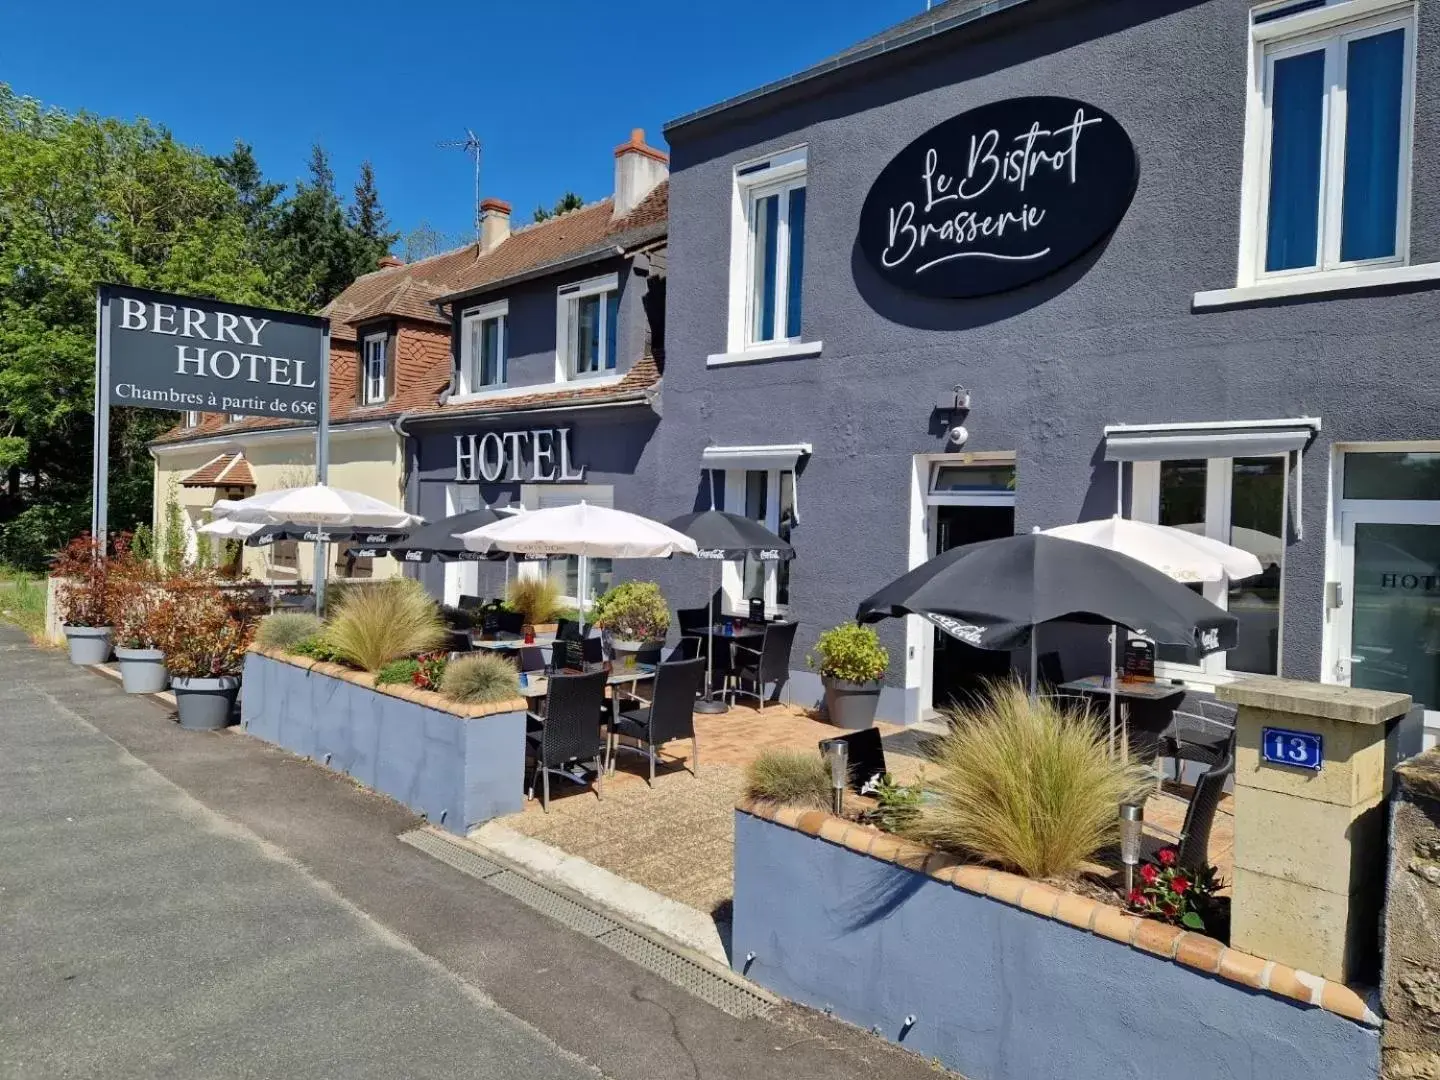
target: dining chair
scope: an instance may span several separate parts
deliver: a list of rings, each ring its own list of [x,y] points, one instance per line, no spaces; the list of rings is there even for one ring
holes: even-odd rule
[[[709,633],[711,622],[711,612],[709,607],[676,609],[677,624],[681,636],[693,635],[702,637]]]
[[[461,610],[474,610],[482,608],[485,603],[482,597],[475,595],[463,594],[459,596],[457,607]]]
[[[521,634],[526,623],[524,614],[519,612],[501,611],[496,613],[496,629],[498,633],[507,634]]]
[[[1236,709],[1223,703],[1201,699],[1193,709],[1177,708],[1172,723],[1158,739],[1157,758],[1171,758],[1175,764],[1174,780],[1178,783],[1183,781],[1184,763],[1188,761],[1213,767],[1220,763],[1227,754],[1227,746],[1233,742]]]
[[[1200,870],[1209,865],[1208,849],[1210,837],[1217,811],[1227,783],[1234,772],[1235,733],[1233,728],[1222,747],[1222,756],[1203,773],[1196,782],[1186,813],[1178,846],[1177,861],[1180,866],[1193,870]]]
[[[585,633],[585,628],[581,621],[563,618],[557,621],[556,639],[561,640],[583,640]]]
[[[737,694],[757,699],[757,710],[762,711],[766,701],[764,690],[766,683],[775,683],[775,697],[778,699],[789,676],[791,652],[798,627],[798,622],[768,623],[764,630],[760,647],[756,649],[735,641],[731,642],[731,677],[736,681],[729,691],[732,702]],[[753,690],[742,689],[746,681],[754,686]]]
[[[606,672],[598,671],[576,675],[550,675],[542,713],[527,712],[526,757],[536,763],[527,794],[533,798],[536,777],[542,780],[542,808],[548,813],[549,779],[552,772],[576,783],[585,782],[565,767],[582,762],[593,762],[596,774],[592,785],[598,799],[603,797],[601,777],[606,767],[606,741],[600,730],[605,701]]]
[[[653,786],[658,748],[676,739],[689,738],[691,742],[691,773],[698,776],[698,741],[694,725],[694,704],[704,678],[704,660],[698,658],[663,662],[657,666],[650,703],[644,707],[620,711],[612,722],[609,755],[610,769],[614,769],[614,755],[620,748],[648,753],[649,762],[648,783]],[[638,747],[622,746],[620,738],[634,739]]]
[[[518,650],[516,660],[518,671],[527,673],[546,670],[547,664],[543,650],[537,646],[525,646]]]

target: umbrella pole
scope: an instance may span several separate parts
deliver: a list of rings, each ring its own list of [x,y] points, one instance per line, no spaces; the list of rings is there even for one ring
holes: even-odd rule
[[[707,608],[710,613],[711,623],[706,636],[706,690],[705,699],[697,704],[694,711],[703,714],[718,714],[728,711],[728,705],[722,700],[716,701],[713,696],[713,657],[714,627],[718,618],[715,608],[715,595],[718,590],[718,585],[715,578],[716,568],[712,566],[711,584],[713,593],[707,602]]]
[[[1032,702],[1037,700],[1037,627],[1032,624],[1029,642],[1029,695]]]
[[[1111,757],[1115,755],[1118,705],[1116,684],[1117,678],[1118,634],[1118,626],[1112,624],[1110,639],[1109,717],[1109,737]]]

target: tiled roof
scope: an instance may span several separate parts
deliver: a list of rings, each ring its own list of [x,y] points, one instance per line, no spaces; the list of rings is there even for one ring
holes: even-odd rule
[[[645,400],[660,381],[661,375],[656,358],[646,354],[617,383],[603,386],[586,386],[582,383],[571,389],[557,391],[552,384],[537,385],[535,393],[480,401],[433,403],[410,413],[418,421],[443,419],[450,416],[484,415],[542,408],[562,408],[573,405],[617,404]]]
[[[255,481],[249,465],[242,453],[218,455],[182,480],[181,485],[187,487],[255,487]]]

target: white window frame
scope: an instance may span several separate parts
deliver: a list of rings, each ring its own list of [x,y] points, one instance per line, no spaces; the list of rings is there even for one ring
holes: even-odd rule
[[[184,415],[184,427],[191,429],[198,427],[200,423],[201,413],[196,410],[187,410]]]
[[[1296,2],[1286,0],[1252,11],[1240,246],[1237,280],[1240,287],[1293,285],[1295,290],[1387,272],[1409,265],[1409,248],[1416,35],[1414,0],[1331,0],[1325,6],[1259,23],[1254,18]],[[1407,32],[1406,69],[1402,77],[1401,133],[1396,248],[1394,256],[1344,262],[1339,259],[1343,202],[1346,45],[1354,39],[1402,27]],[[1275,60],[1310,51],[1325,43],[1327,93],[1321,155],[1319,262],[1316,266],[1266,272],[1265,268],[1270,173],[1270,86]]]
[[[464,311],[461,321],[461,346],[459,394],[468,394],[503,388],[508,385],[508,300],[502,300]],[[478,379],[481,358],[475,346],[475,334],[485,323],[492,320],[499,320],[498,335],[499,348],[498,381],[486,383]]]
[[[751,361],[817,356],[822,343],[802,341],[801,328],[785,325],[788,318],[789,262],[789,192],[798,188],[807,188],[807,222],[811,216],[808,203],[808,147],[802,145],[735,166],[732,198],[730,264],[726,351],[708,356],[707,365],[714,366]],[[754,303],[754,213],[759,200],[774,194],[780,195],[777,228],[776,306],[777,330],[785,331],[769,341],[754,341],[752,335]]]
[[[590,495],[592,504],[610,507],[614,506],[614,486],[607,484],[567,484],[548,483],[544,484],[520,484],[520,507],[526,511],[540,509],[542,493],[553,495],[571,495],[577,502]],[[518,563],[517,576],[522,579],[535,579],[551,576],[551,558],[539,559],[523,559]],[[562,592],[559,599],[563,605],[577,608],[581,606],[579,597]],[[584,606],[587,613],[592,607],[598,593],[587,598]],[[566,560],[579,558],[573,555],[551,557]],[[593,570],[594,557],[589,560]]]
[[[619,291],[619,273],[612,273],[557,288],[556,361],[555,382],[564,382],[614,377],[619,371],[619,356],[614,357],[614,365],[608,364],[608,303],[602,298],[598,331],[601,349],[601,362],[599,371],[579,373],[574,370],[573,344],[569,339],[570,306],[583,298]],[[621,343],[617,330],[616,347],[618,353]]]
[[[1205,498],[1205,536],[1229,545],[1233,491],[1233,457],[1204,458],[1207,463]],[[1198,665],[1156,660],[1156,676],[1181,679],[1195,686],[1218,685],[1240,678],[1254,677],[1254,673],[1228,670],[1225,651],[1204,656]],[[1161,460],[1132,462],[1130,518],[1158,525],[1160,493]],[[1292,482],[1289,454],[1245,454],[1245,459],[1271,457],[1279,458],[1284,465],[1282,493],[1280,588],[1278,606],[1276,677],[1283,676],[1284,662],[1287,545],[1282,542],[1290,530],[1290,486]],[[1228,580],[1202,584],[1202,596],[1224,610],[1228,610]]]
[[[466,560],[444,561],[444,577],[442,589],[442,602],[451,607],[458,607],[460,595],[477,595],[479,591],[479,562]],[[445,489],[445,511],[447,517],[479,509],[484,504],[478,485],[471,483],[448,483]]]
[[[237,413],[228,413],[228,421],[231,423],[237,423],[247,419],[247,414]]]
[[[362,405],[372,405],[384,403],[387,399],[386,389],[389,359],[388,354],[388,331],[363,336],[361,354],[362,374]],[[379,355],[378,372],[372,369],[372,345],[379,344]]]
[[[745,512],[747,473],[752,472],[765,472],[767,477],[767,496],[766,517],[762,524],[773,533],[780,534],[780,473],[789,472],[792,476],[792,494],[798,508],[798,488],[796,470],[793,466],[773,466],[762,469],[741,467],[724,469],[724,505],[727,511],[742,516],[748,516]],[[749,597],[744,594],[744,560],[727,560],[722,563],[721,581],[723,609],[727,614],[748,615]],[[778,562],[762,562],[765,571],[764,600],[767,615],[788,615],[791,604],[778,604]]]

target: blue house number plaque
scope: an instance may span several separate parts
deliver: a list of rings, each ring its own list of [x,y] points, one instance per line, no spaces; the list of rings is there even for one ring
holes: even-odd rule
[[[1264,762],[1318,771],[1323,763],[1323,738],[1318,734],[1266,727],[1262,729],[1262,758]]]

